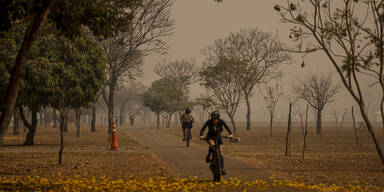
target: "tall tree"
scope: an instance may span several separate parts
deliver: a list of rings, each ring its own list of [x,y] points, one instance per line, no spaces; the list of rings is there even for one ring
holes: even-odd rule
[[[96,100],[96,96],[103,84],[105,76],[106,61],[100,48],[85,38],[80,38],[73,44],[65,38],[61,37],[58,44],[62,46],[57,48],[62,50],[61,55],[58,57],[60,62],[55,63],[52,66],[52,76],[56,78],[52,85],[54,90],[49,99],[50,105],[59,111],[61,119],[65,122],[68,114],[71,109],[75,109],[81,106],[85,106]],[[63,135],[64,123],[60,123],[60,140],[61,142],[59,154],[59,164],[62,164],[62,156],[64,148],[64,140]]]
[[[363,89],[364,85],[368,87],[362,80],[362,76],[357,74],[361,72],[375,78],[381,86],[382,94],[380,109],[384,118],[383,106],[384,102],[383,76],[384,62],[384,18],[382,17],[383,7],[383,1],[373,0],[366,0],[362,1],[354,0],[348,0],[337,2],[326,0],[321,0],[297,1],[287,0],[285,5],[276,5],[274,8],[280,15],[283,22],[293,26],[291,30],[291,38],[298,43],[298,47],[295,51],[306,54],[315,51],[322,51],[327,56],[342,82],[344,86],[358,105],[363,119],[375,145],[379,157],[384,165],[384,155],[379,142],[376,137],[371,121],[368,116],[366,109],[366,100]],[[309,40],[311,43],[307,44]]]
[[[154,82],[153,82],[151,86],[148,90],[148,91],[143,94],[143,105],[147,107],[153,112],[156,114],[157,121],[157,129],[161,128],[160,127],[160,116],[161,112],[165,111],[167,107],[166,105],[167,103],[168,98],[166,98],[166,91],[163,80],[158,80]]]
[[[236,78],[232,75],[234,63],[237,61],[223,59],[219,61],[216,65],[212,66],[205,66],[200,73],[201,80],[203,85],[208,89],[213,91],[213,97],[217,102],[220,106],[221,110],[222,108],[230,118],[235,133],[236,135],[236,130],[235,117],[236,113],[243,95],[242,90]]]
[[[168,80],[166,81],[172,82],[173,89],[176,93],[176,108],[180,118],[181,114],[181,103],[184,96],[188,91],[189,87],[197,78],[198,70],[196,67],[196,60],[193,58],[189,58],[187,59],[171,61],[163,61],[162,63],[158,63],[155,67],[154,71],[158,75],[163,79]]]
[[[215,64],[219,60],[224,58],[237,61],[233,73],[232,73],[240,84],[242,89],[247,107],[246,119],[247,119],[246,129],[250,130],[251,105],[249,100],[253,93],[255,85],[259,83],[264,83],[281,75],[277,67],[282,63],[289,62],[291,58],[289,54],[284,49],[284,45],[280,41],[277,36],[275,36],[270,33],[263,32],[255,28],[252,29],[243,29],[235,33],[231,33],[228,37],[215,40],[213,44],[206,47],[203,51],[204,55],[208,58],[206,62]]]
[[[109,134],[112,130],[112,124],[114,113],[114,95],[118,81],[122,77],[131,80],[139,77],[142,73],[142,57],[154,52],[161,53],[167,48],[165,43],[162,39],[166,36],[171,34],[172,27],[174,23],[170,16],[170,10],[173,4],[173,0],[142,0],[141,5],[127,11],[133,15],[132,22],[131,22],[121,26],[124,30],[100,42],[107,56],[109,66],[107,70],[108,76],[106,82],[106,87],[103,93],[103,97],[108,108],[108,120]],[[121,9],[117,0],[114,4],[116,9]]]
[[[310,75],[306,75],[305,77],[298,81],[298,83],[291,85],[294,91],[298,98],[307,101],[311,106],[317,110],[317,114],[316,131],[317,134],[321,134],[322,116],[322,111],[327,103],[332,102],[334,97],[338,93],[340,86],[336,84],[336,86],[332,81],[332,74],[324,75],[317,73],[311,73]]]
[[[14,67],[5,94],[3,105],[1,109],[0,122],[0,147],[14,111],[19,90],[25,74],[27,63],[27,56],[31,49],[33,43],[37,37],[48,16],[55,26],[68,36],[76,36],[83,30],[82,26],[87,26],[97,35],[107,35],[117,30],[120,22],[116,16],[121,14],[117,12],[110,6],[112,1],[104,1],[68,0],[52,1],[54,0],[44,0],[40,1],[0,1],[0,20],[1,18],[0,31],[2,37],[2,32],[6,32],[10,30],[13,24],[23,22],[30,23],[24,35],[23,42],[17,54]],[[123,0],[124,4],[127,9],[136,5],[136,0]],[[125,19],[125,22],[130,21]]]

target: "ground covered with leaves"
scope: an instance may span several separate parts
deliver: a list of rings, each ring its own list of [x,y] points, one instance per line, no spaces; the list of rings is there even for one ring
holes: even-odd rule
[[[245,131],[245,123],[238,123],[238,129],[237,136],[241,140],[237,143],[230,143],[224,139],[224,153],[242,161],[262,169],[264,171],[279,178],[286,180],[305,183],[309,185],[317,185],[320,183],[327,185],[349,186],[358,183],[380,187],[384,187],[384,166],[381,162],[378,156],[375,148],[366,130],[362,128],[358,133],[359,146],[357,146],[354,132],[352,124],[345,123],[341,130],[336,130],[333,123],[324,123],[323,132],[321,135],[316,135],[314,126],[308,127],[307,145],[304,160],[302,158],[302,153],[303,137],[301,132],[300,125],[294,123],[291,135],[290,156],[285,156],[286,123],[275,124],[272,137],[270,137],[269,128],[267,123],[255,123],[250,131]],[[194,138],[198,138],[201,125],[196,123],[192,130],[193,142],[200,145],[205,146],[206,142]],[[175,135],[181,138],[182,134],[180,128],[162,128],[165,133]],[[382,142],[382,146],[384,146],[384,136],[381,129],[376,129],[377,136]]]
[[[70,127],[69,132],[65,134],[65,145],[62,165],[58,165],[59,133],[57,128],[47,127],[39,127],[36,137],[35,146],[22,146],[26,133],[21,131],[19,136],[6,135],[4,145],[0,150],[0,191],[384,191],[382,184],[384,178],[382,166],[378,161],[372,148],[367,141],[361,147],[353,147],[353,141],[337,140],[337,136],[333,139],[328,138],[325,133],[326,140],[315,135],[310,136],[306,158],[302,162],[299,151],[299,141],[297,133],[293,134],[291,157],[284,157],[283,150],[282,136],[275,136],[271,139],[261,134],[267,134],[257,131],[245,132],[239,131],[240,142],[235,144],[225,143],[225,153],[255,166],[259,167],[275,176],[270,178],[270,181],[257,180],[253,181],[243,181],[237,178],[229,178],[217,183],[196,178],[175,178],[171,170],[147,149],[128,136],[127,131],[122,128],[118,129],[118,139],[120,147],[118,151],[111,151],[105,127],[98,127],[97,132],[93,133],[89,132],[88,127],[84,127],[80,138],[76,138],[74,127]],[[180,129],[170,128],[162,131],[180,136]],[[196,144],[206,145],[206,143],[193,139]],[[194,137],[198,130],[194,129]]]

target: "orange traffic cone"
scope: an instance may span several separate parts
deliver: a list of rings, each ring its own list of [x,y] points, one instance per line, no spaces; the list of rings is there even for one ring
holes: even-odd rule
[[[111,143],[111,150],[118,150],[119,147],[117,142],[117,138],[116,131],[115,123],[114,121],[112,122],[113,126],[112,140]]]

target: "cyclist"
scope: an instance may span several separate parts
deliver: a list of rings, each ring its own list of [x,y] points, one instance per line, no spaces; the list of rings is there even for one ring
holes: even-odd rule
[[[183,136],[183,141],[185,141],[186,137],[185,139],[186,132],[185,132],[188,127],[189,130],[187,131],[191,131],[190,130],[193,126],[194,118],[191,113],[191,111],[188,107],[185,111],[185,113],[181,116],[180,121],[182,122]],[[190,135],[192,139],[192,135],[190,133]]]
[[[201,129],[200,133],[200,137],[201,139],[205,139],[207,137],[218,137],[218,144],[220,148],[221,152],[223,143],[221,138],[220,137],[223,130],[223,126],[228,132],[231,139],[232,137],[232,133],[228,126],[227,125],[224,120],[220,119],[220,115],[218,111],[213,111],[211,114],[211,119],[207,120],[206,122]],[[213,153],[214,149],[215,143],[213,139],[208,139],[207,141],[209,145],[208,155],[206,157],[206,162],[208,163],[213,160],[212,159],[211,154]],[[222,175],[225,175],[226,173],[224,169],[224,162],[222,154],[221,156],[221,167]],[[206,137],[203,136],[204,131],[208,126],[208,132]]]

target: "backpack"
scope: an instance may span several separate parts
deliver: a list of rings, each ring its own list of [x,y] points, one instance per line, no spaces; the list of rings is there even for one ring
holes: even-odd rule
[[[182,122],[188,123],[193,121],[193,118],[191,114],[183,114],[182,118]]]

